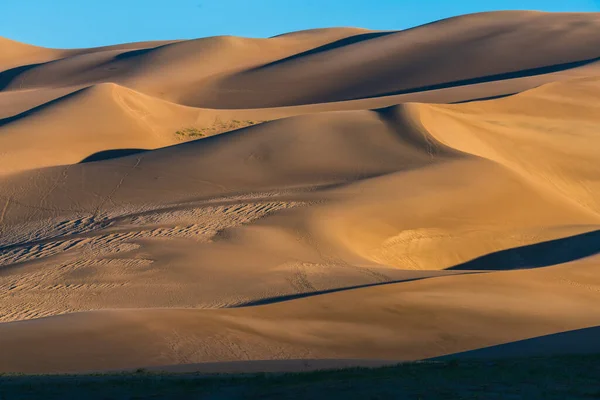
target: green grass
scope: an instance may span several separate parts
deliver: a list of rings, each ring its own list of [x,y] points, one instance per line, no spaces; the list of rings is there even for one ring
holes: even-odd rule
[[[204,137],[205,135],[201,130],[194,128],[184,128],[184,129],[176,131],[175,134],[182,137]]]
[[[491,361],[469,361],[402,364],[398,366],[373,369],[358,368],[330,371],[320,371],[303,373],[234,375],[162,374],[151,373],[141,370],[135,373],[114,375],[6,376],[0,377],[0,399],[60,399],[64,398],[107,399],[139,399],[172,398],[221,399],[476,399],[600,399],[600,356],[553,357]]]

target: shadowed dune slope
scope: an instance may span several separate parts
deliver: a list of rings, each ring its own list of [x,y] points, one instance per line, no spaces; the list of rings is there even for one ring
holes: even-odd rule
[[[477,14],[455,18],[395,33],[361,34],[318,49],[298,54],[218,80],[205,91],[196,90],[182,97],[183,103],[216,108],[267,107],[347,100],[477,83],[557,71],[584,65],[597,60],[598,37],[596,33],[600,27],[600,19],[594,14],[571,14],[559,15],[529,12],[506,12]]]
[[[200,86],[204,78],[263,63],[296,51],[303,51],[361,30],[345,29],[322,30],[311,34],[288,36],[271,39],[255,39],[227,36],[222,36],[183,41],[153,43],[149,42],[128,46],[114,46],[85,50],[60,51],[63,56],[58,59],[26,66],[15,72],[5,71],[6,78],[4,83],[6,90],[19,90],[61,86],[69,87],[107,82],[113,82],[152,94],[167,98],[175,90],[182,90],[192,84]]]
[[[5,38],[0,37],[0,77],[0,87],[1,89],[4,85],[3,81],[5,76],[7,76],[6,71],[17,67],[35,63],[48,59],[59,57],[60,51],[43,48],[18,42]]]
[[[600,354],[600,326],[592,327],[557,333],[484,348],[450,355],[437,359],[442,360],[461,358],[495,358],[493,359],[508,358],[543,357],[548,355],[579,354]]]

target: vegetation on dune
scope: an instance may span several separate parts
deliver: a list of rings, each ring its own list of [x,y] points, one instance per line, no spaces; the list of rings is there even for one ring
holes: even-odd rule
[[[192,127],[193,128],[185,128],[181,130],[176,131],[175,134],[182,137],[203,137],[206,135],[197,129]]]
[[[267,121],[243,120],[244,121],[236,120],[232,120],[224,122],[217,119],[212,126],[199,128],[193,127],[187,127],[176,131],[175,133],[181,140],[194,139],[209,136],[234,130],[258,124]]]

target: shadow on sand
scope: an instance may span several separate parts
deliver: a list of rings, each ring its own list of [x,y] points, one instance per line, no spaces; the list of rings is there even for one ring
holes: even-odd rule
[[[600,326],[596,326],[586,328],[541,336],[473,350],[448,355],[431,359],[432,360],[443,360],[465,358],[481,358],[490,359],[551,356],[568,355],[600,354]]]
[[[79,164],[106,160],[123,157],[148,151],[149,150],[137,148],[127,148],[125,149],[115,149],[100,151],[90,155],[79,162]]]
[[[422,92],[453,88],[458,87],[513,79],[530,77],[540,75],[544,75],[563,71],[580,67],[600,61],[600,57],[596,57],[590,59],[551,65],[515,71],[496,74],[453,81],[440,83],[388,92],[378,93],[374,95],[345,99],[345,101],[399,95],[410,94]]]
[[[374,39],[396,33],[398,31],[389,31],[387,32],[374,32],[355,35],[329,43],[285,58],[268,63],[253,69],[254,70],[259,70],[277,65],[296,59],[316,54],[350,45],[369,40]]]
[[[546,267],[578,260],[600,253],[600,229],[590,232],[520,247],[517,247],[488,254],[455,266],[445,269],[447,270],[471,274],[476,273],[522,269],[529,269]],[[434,274],[429,276],[416,277],[397,280],[330,289],[326,290],[271,297],[239,304],[235,308],[270,304],[327,294],[351,290],[429,279],[445,275]],[[600,335],[598,341],[600,347]]]
[[[256,306],[264,305],[299,299],[309,297],[345,291],[393,284],[398,283],[416,281],[426,279],[429,277],[421,277],[417,278],[411,278],[381,282],[366,284],[345,287],[335,288],[325,290],[277,296],[246,302],[232,307],[233,308],[238,308]]]
[[[600,326],[562,332],[473,350],[424,360],[422,361],[444,361],[478,359],[489,360],[514,359],[522,359],[536,357],[547,358],[561,356],[591,355],[600,354]],[[153,367],[148,367],[149,371],[168,371],[172,373],[227,373],[288,372],[296,372],[359,367],[372,368],[402,364],[405,360],[361,359],[289,359],[287,360],[267,360],[220,362],[187,364]]]
[[[1,119],[0,120],[0,127],[17,121],[23,118],[33,115],[42,111],[48,108],[65,100],[75,96],[85,90],[86,88],[82,89],[76,90],[75,91],[59,97],[39,105],[15,115]]]
[[[540,268],[574,261],[600,253],[600,229],[576,235],[509,249],[488,254],[449,268],[449,270],[484,271],[506,270]]]
[[[0,72],[0,91],[4,89],[10,85],[14,79],[18,77],[21,74],[25,72],[41,65],[45,64],[47,63],[39,63],[35,64],[32,64],[20,66]]]

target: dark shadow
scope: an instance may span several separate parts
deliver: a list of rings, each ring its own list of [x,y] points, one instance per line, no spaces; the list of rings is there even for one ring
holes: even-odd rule
[[[358,289],[381,286],[398,283],[422,280],[430,278],[431,277],[418,277],[416,278],[411,278],[366,284],[345,287],[335,288],[325,290],[309,292],[278,296],[251,301],[234,306],[230,308],[236,308],[258,306],[276,303],[310,297],[327,294],[351,290]]]
[[[0,72],[0,91],[3,90],[10,85],[10,84],[16,77],[25,72],[46,63],[38,63],[36,64],[31,64],[17,67]]]
[[[42,104],[20,113],[13,116],[2,119],[0,119],[0,127],[16,121],[28,116],[32,115],[43,110],[43,109],[77,94],[82,91],[88,89],[86,88],[78,90],[73,92]]]
[[[470,99],[452,102],[448,104],[460,104],[474,102],[481,101],[485,101],[499,99],[513,96],[519,93],[517,92],[513,93],[511,93],[492,96],[477,98]]]
[[[79,162],[79,164],[112,159],[131,155],[148,151],[147,149],[133,148],[127,149],[118,149],[106,150],[95,153],[85,158]]]
[[[573,261],[600,253],[600,229],[590,232],[520,247],[513,248],[488,254],[449,268],[449,270],[482,271],[525,269],[545,267]]]
[[[399,140],[416,150],[428,154],[427,164],[440,161],[434,157],[453,157],[467,155],[440,142],[427,132],[424,132],[418,127],[414,125],[406,118],[398,105],[395,105],[386,107],[370,110],[376,113],[382,122],[386,125],[388,129],[395,133]]]
[[[488,347],[447,355],[430,359],[438,361],[461,358],[484,358],[489,359],[534,357],[566,355],[600,354],[600,326],[592,327],[547,335]]]
[[[114,60],[123,60],[138,56],[140,56],[151,52],[162,46],[157,46],[159,47],[154,47],[139,49],[127,51],[119,54],[114,57]]]
[[[273,66],[289,61],[303,57],[316,54],[323,52],[369,40],[397,33],[397,31],[390,31],[388,32],[374,32],[355,35],[326,44],[291,56],[286,57],[282,59],[268,63],[250,70],[250,71],[254,71]]]
[[[591,232],[520,247],[504,250],[489,254],[449,268],[446,270],[459,271],[464,271],[468,273],[475,273],[483,271],[493,271],[538,268],[574,261],[600,253],[600,229]],[[279,296],[252,301],[235,306],[240,307],[256,306],[269,304],[338,292],[427,279],[441,275],[430,276],[403,279],[324,290]]]
[[[589,59],[546,66],[533,68],[478,77],[435,84],[399,90],[390,92],[379,93],[375,95],[364,96],[353,98],[343,100],[351,100],[371,98],[417,93],[428,91],[446,89],[463,86],[493,82],[498,81],[522,78],[559,72],[570,69],[581,67],[595,62],[600,61],[600,57]]]

